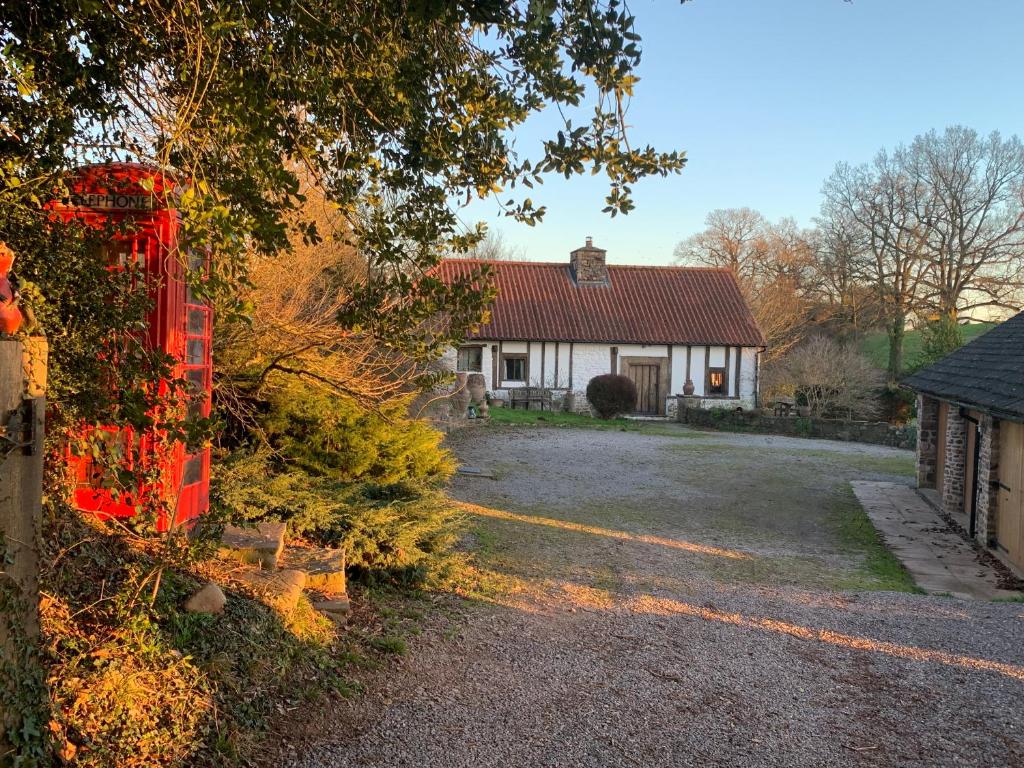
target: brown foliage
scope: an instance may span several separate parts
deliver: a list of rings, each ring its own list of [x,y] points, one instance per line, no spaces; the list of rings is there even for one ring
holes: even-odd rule
[[[766,361],[781,356],[802,338],[810,307],[808,296],[815,256],[811,234],[801,229],[789,218],[772,225],[759,213],[748,208],[713,211],[706,219],[706,230],[678,244],[675,250],[676,262],[682,264],[729,268],[736,276],[741,289],[767,341]]]
[[[346,329],[337,318],[353,287],[366,277],[367,262],[348,241],[348,231],[340,215],[314,190],[307,190],[307,202],[301,214],[303,221],[313,220],[325,239],[311,243],[295,230],[290,251],[285,249],[270,257],[252,253],[248,267],[249,285],[241,291],[241,299],[251,306],[249,321],[231,319],[217,327],[214,355],[218,373],[216,393],[231,416],[253,428],[251,400],[286,377],[297,377],[332,394],[350,397],[365,407],[373,408],[412,389],[412,381],[424,371],[420,365],[378,343],[372,336]]]
[[[804,398],[814,415],[830,415],[851,418],[867,418],[877,415],[879,389],[882,384],[882,374],[852,345],[840,343],[826,337],[814,337],[793,349],[789,353],[765,366],[762,383],[765,400],[784,396]]]

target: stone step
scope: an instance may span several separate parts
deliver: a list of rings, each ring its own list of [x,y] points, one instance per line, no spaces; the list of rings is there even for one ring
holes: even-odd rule
[[[225,528],[218,551],[218,556],[224,559],[232,559],[247,564],[258,565],[267,570],[277,569],[283,547],[286,527],[284,523],[274,522],[262,522],[254,528],[242,528],[230,525]]]
[[[305,573],[301,570],[289,569],[275,571],[265,570],[247,570],[237,574],[238,580],[249,586],[261,601],[284,614],[288,614],[294,610],[301,596],[307,581]]]
[[[351,608],[348,598],[340,598],[340,599],[317,601],[312,604],[314,608],[338,626],[343,627],[347,625],[347,621]]]
[[[345,552],[341,549],[292,546],[285,550],[280,560],[281,567],[301,570],[307,574],[306,588],[332,595],[344,595],[346,591],[345,566]]]

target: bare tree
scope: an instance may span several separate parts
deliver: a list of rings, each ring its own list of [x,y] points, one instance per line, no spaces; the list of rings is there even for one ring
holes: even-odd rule
[[[1024,143],[1014,136],[1004,141],[996,131],[984,138],[964,126],[951,126],[941,133],[933,131],[915,138],[906,155],[906,172],[917,194],[915,214],[927,232],[927,267],[923,299],[934,313],[952,317],[982,307],[1017,308],[1018,293],[1024,281]]]
[[[893,155],[880,151],[872,164],[854,167],[841,162],[823,187],[822,221],[832,222],[829,227],[844,227],[850,231],[851,243],[859,243],[864,249],[864,258],[853,260],[873,284],[885,320],[889,346],[887,370],[889,385],[894,388],[903,368],[903,340],[908,320],[920,305],[924,275],[927,268],[926,249],[926,234],[920,224],[918,202],[922,197],[921,183],[907,176],[904,170],[906,156],[902,150]]]
[[[525,253],[521,246],[509,245],[500,229],[488,229],[483,238],[468,252],[457,256],[461,258],[495,261],[520,261],[525,260]]]
[[[869,418],[878,414],[878,391],[882,383],[882,374],[852,345],[839,343],[826,337],[819,336],[811,338],[792,350],[784,357],[765,368],[765,388],[775,396],[785,395],[796,396],[805,401],[814,415],[853,418]]]
[[[778,357],[800,340],[806,320],[808,304],[805,294],[814,259],[810,233],[800,229],[792,219],[785,219],[774,225],[765,220],[761,214],[748,208],[713,211],[706,219],[707,229],[676,245],[675,261],[684,265],[713,267],[730,269],[736,276],[741,289],[768,343],[765,360]]]
[[[878,300],[869,279],[870,263],[865,257],[868,251],[864,230],[845,211],[833,210],[829,216],[817,218],[814,245],[814,289],[819,302],[818,320],[823,324],[831,325],[840,336],[855,337],[879,323]]]
[[[755,280],[764,254],[764,236],[768,223],[760,213],[749,208],[719,209],[711,212],[705,220],[706,230],[678,243],[673,253],[677,263],[725,268],[732,270],[742,284],[750,284]]]

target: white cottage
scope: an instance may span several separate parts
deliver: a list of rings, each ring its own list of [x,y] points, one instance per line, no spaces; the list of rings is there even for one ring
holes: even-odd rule
[[[759,354],[765,342],[731,272],[721,269],[606,265],[606,253],[587,238],[586,245],[571,252],[568,263],[445,260],[437,269],[443,280],[467,275],[484,263],[492,267],[497,294],[488,323],[481,326],[465,344],[449,352],[446,362],[453,370],[483,373],[490,393],[507,399],[513,389],[529,386],[547,388],[562,407],[586,410],[585,390],[592,377],[611,372],[629,376],[638,386],[637,414],[672,415],[689,379],[704,407],[755,407],[757,403]]]

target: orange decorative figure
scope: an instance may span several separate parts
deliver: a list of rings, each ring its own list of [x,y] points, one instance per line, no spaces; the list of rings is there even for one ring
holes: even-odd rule
[[[23,320],[23,316],[18,306],[19,296],[8,278],[8,274],[13,264],[15,253],[4,243],[0,242],[0,334],[14,335],[19,329]]]

